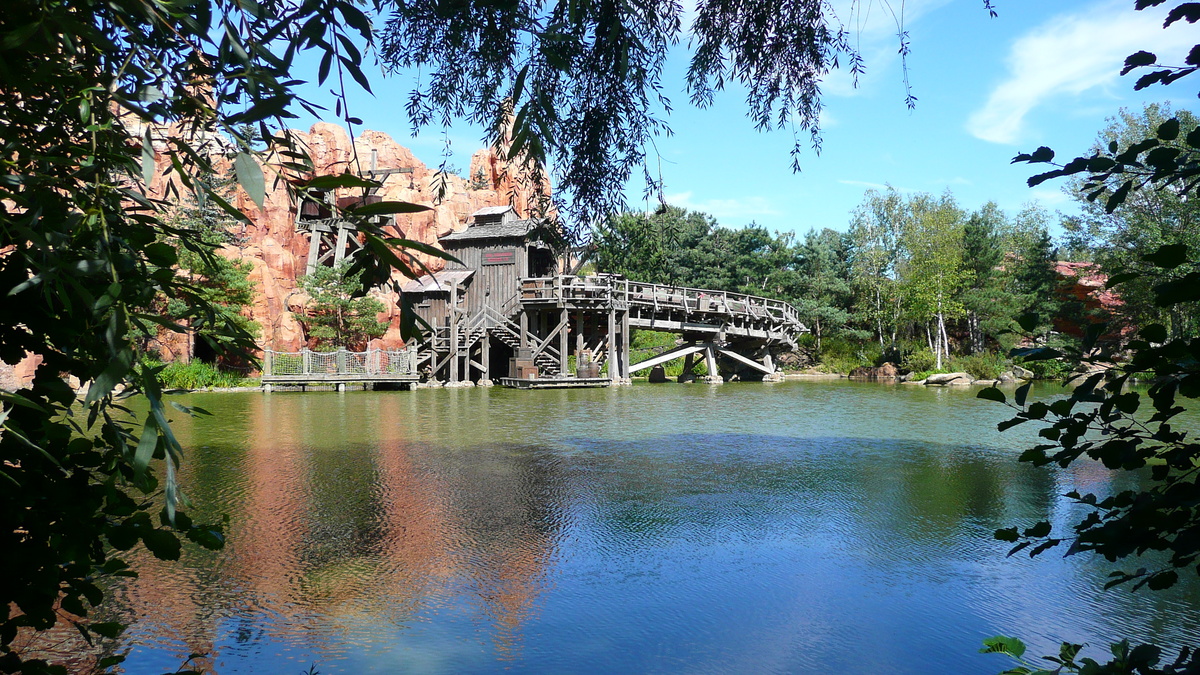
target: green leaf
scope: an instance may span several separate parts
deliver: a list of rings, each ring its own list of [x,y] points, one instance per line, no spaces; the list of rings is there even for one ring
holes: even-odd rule
[[[93,632],[107,638],[115,639],[122,633],[126,626],[117,622],[100,622],[88,624],[88,629]]]
[[[367,216],[416,213],[431,210],[431,207],[412,203],[397,201],[383,201],[372,204],[368,204],[353,208],[347,209],[347,213],[354,215]]]
[[[1026,650],[1026,646],[1020,639],[1004,636],[994,636],[983,640],[984,648],[979,650],[979,653],[1002,653],[1017,658],[1023,656]]]
[[[1015,403],[1019,406],[1024,406],[1032,384],[1030,381],[1018,387],[1015,393]]]
[[[1051,524],[1047,521],[1041,521],[1030,527],[1025,530],[1024,534],[1026,537],[1039,538],[1047,536],[1051,530]]]
[[[1162,246],[1152,253],[1142,256],[1144,260],[1164,269],[1173,269],[1188,262],[1188,248],[1186,244],[1172,244]]]
[[[133,465],[136,479],[140,480],[145,473],[154,452],[157,447],[159,438],[157,424],[153,415],[148,416],[133,459]]]
[[[1051,149],[1045,146],[1041,146],[1031,154],[1030,161],[1036,163],[1043,163],[1052,161],[1056,153]]]
[[[1178,137],[1180,130],[1180,121],[1176,118],[1172,118],[1162,123],[1158,128],[1156,134],[1160,140],[1169,141],[1173,141]]]
[[[234,161],[234,166],[238,182],[258,207],[263,208],[265,197],[265,177],[261,166],[257,163],[252,155],[244,152],[239,152]]]
[[[977,398],[995,401],[1001,403],[1006,403],[1007,399],[1006,395],[996,387],[987,387],[978,392]]]
[[[157,266],[162,267],[173,267],[178,261],[178,256],[176,250],[171,245],[161,242],[148,245],[144,249],[144,253],[148,261]]]
[[[1019,537],[1018,531],[1016,527],[997,529],[994,534],[994,538],[1000,541],[1012,543],[1018,541]]]
[[[1114,274],[1108,278],[1105,284],[1105,289],[1111,289],[1120,284],[1144,276],[1138,272],[1122,272],[1124,273]]]
[[[324,190],[338,188],[369,188],[380,187],[382,184],[378,181],[367,179],[348,173],[344,173],[340,175],[319,176],[312,179],[302,187],[305,188],[322,189]]]
[[[142,177],[147,188],[148,189],[153,180],[155,172],[155,155],[151,135],[151,127],[147,124],[143,140],[141,161]]]
[[[1147,582],[1147,586],[1152,590],[1163,590],[1169,588],[1178,582],[1178,573],[1173,570],[1168,570],[1151,576]]]
[[[134,357],[132,349],[126,347],[116,354],[102,373],[98,375],[89,388],[84,402],[89,405],[109,394],[118,384],[122,382],[132,367]]]
[[[161,560],[178,560],[181,552],[181,545],[179,540],[170,530],[146,528],[141,533],[142,540],[148,550],[157,558]]]
[[[1168,337],[1168,332],[1165,326],[1158,324],[1151,324],[1146,326],[1139,331],[1139,335],[1148,342],[1157,343],[1162,343],[1167,341]]]

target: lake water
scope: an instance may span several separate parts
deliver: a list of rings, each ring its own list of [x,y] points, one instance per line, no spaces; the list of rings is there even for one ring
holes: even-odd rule
[[[1004,657],[977,654],[982,638],[998,633],[1022,636],[1037,654],[1056,652],[1059,640],[1085,641],[1106,652],[1107,640],[1125,636],[1167,644],[1200,643],[1200,588],[1195,583],[1167,593],[1100,591],[1110,566],[1088,557],[1004,557],[1008,547],[990,537],[995,528],[1047,519],[1064,524],[1079,514],[1060,494],[1074,487],[1111,490],[1115,476],[1095,463],[1053,473],[1016,462],[1034,429],[994,430],[1007,409],[974,397],[976,389],[942,389],[841,381],[710,385],[642,385],[614,389],[535,391],[489,389],[335,393],[193,394],[178,400],[208,408],[216,417],[176,421],[188,458],[182,479],[200,517],[230,516],[228,546],[220,553],[188,549],[181,565],[137,557],[141,577],[116,590],[115,605],[133,625],[126,635],[129,674],[172,672],[193,651],[210,655],[199,663],[218,673],[427,673],[996,673],[1012,665]]]

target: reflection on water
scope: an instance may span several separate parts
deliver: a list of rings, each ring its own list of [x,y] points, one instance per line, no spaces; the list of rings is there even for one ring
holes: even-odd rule
[[[1000,632],[1026,636],[1045,652],[1057,639],[1100,641],[1125,635],[1174,643],[1200,640],[1200,589],[1193,585],[1171,595],[1100,591],[1108,568],[1083,558],[1008,559],[990,534],[997,527],[1045,518],[1069,523],[1074,508],[1059,497],[1068,484],[1103,488],[1112,478],[1102,467],[1084,464],[1054,475],[1014,461],[1033,429],[996,434],[1005,409],[973,398],[973,392],[845,383],[661,386],[569,391],[446,390],[417,392],[193,395],[190,400],[216,413],[216,418],[177,421],[189,454],[184,481],[201,517],[231,517],[228,547],[219,554],[189,549],[182,565],[139,558],[142,577],[114,591],[131,628],[128,673],[173,671],[193,651],[210,655],[202,664],[218,673],[301,673],[314,663],[321,672],[732,672],[995,673],[1006,664],[975,654],[982,637]]]

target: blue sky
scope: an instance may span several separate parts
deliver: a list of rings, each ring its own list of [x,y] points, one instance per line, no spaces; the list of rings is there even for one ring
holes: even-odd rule
[[[1121,107],[1139,108],[1144,102],[1171,100],[1178,106],[1196,107],[1187,83],[1134,93],[1132,76],[1117,76],[1125,56],[1141,48],[1157,52],[1164,62],[1182,63],[1189,47],[1200,40],[1200,29],[1182,22],[1168,30],[1161,29],[1165,8],[1133,12],[1133,0],[995,0],[999,16],[990,19],[980,0],[905,0],[904,25],[912,40],[907,72],[918,106],[911,112],[905,107],[895,23],[889,10],[880,0],[858,0],[856,15],[848,15],[849,0],[833,3],[854,20],[868,71],[855,88],[846,73],[834,73],[824,84],[823,147],[820,156],[809,150],[801,157],[802,173],[790,170],[790,132],[760,133],[745,116],[743,92],[729,88],[710,109],[698,110],[688,104],[682,81],[688,58],[682,47],[669,63],[666,81],[675,109],[669,120],[675,135],[657,140],[669,203],[708,212],[726,226],[739,227],[754,221],[773,230],[804,232],[812,228],[847,229],[850,213],[868,188],[889,184],[904,192],[941,192],[949,187],[963,206],[971,210],[991,199],[1012,213],[1031,200],[1068,213],[1076,209],[1054,182],[1028,189],[1029,165],[1010,165],[1012,156],[1047,144],[1066,158],[1086,151],[1106,120]],[[352,95],[352,110],[368,127],[389,133],[429,165],[441,163],[442,130],[429,128],[414,139],[401,111],[409,80],[376,80],[374,98],[362,93]],[[448,130],[454,152],[451,162],[465,171],[472,153],[480,144],[478,130],[462,125]],[[644,208],[640,181],[629,186],[630,207]]]

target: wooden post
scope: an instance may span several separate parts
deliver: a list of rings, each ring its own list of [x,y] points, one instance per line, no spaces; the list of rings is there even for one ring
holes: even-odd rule
[[[310,225],[309,233],[310,237],[309,255],[306,265],[306,274],[312,274],[318,263],[318,258],[321,238],[322,234],[314,226]]]
[[[458,290],[457,283],[452,281],[450,285],[448,318],[450,331],[449,358],[449,382],[459,382],[459,327],[457,303]]]
[[[608,344],[608,374],[610,379],[615,380],[620,377],[618,372],[619,362],[617,355],[618,347],[616,329],[616,310],[610,307],[608,318],[607,334]]]
[[[630,338],[629,311],[628,309],[623,313],[621,331],[622,339],[622,347],[620,353],[620,372],[622,378],[630,378]]]
[[[264,374],[268,376],[273,375],[273,351],[269,349],[264,351]]]
[[[564,376],[568,375],[568,356],[569,346],[568,342],[569,332],[569,311],[564,307],[561,311],[561,317],[560,322],[561,328],[559,337],[560,375]],[[561,279],[556,278],[556,283]]]
[[[341,375],[346,374],[348,369],[347,360],[347,353],[344,347],[339,347],[335,358],[336,360],[336,364],[337,374]]]
[[[336,241],[336,248],[334,252],[334,264],[335,266],[341,263],[344,258],[347,239],[347,234],[348,228],[339,223]]]
[[[520,349],[523,351],[529,349],[529,318],[527,312],[522,308],[520,315]]]
[[[302,347],[302,374],[307,375],[311,374],[311,353],[307,347]]]
[[[481,363],[483,367],[481,378],[483,380],[490,380],[490,335],[485,331],[481,339]]]
[[[682,373],[680,380],[682,381],[690,375],[693,375],[694,363],[694,354],[690,353],[685,356]]]
[[[584,332],[585,320],[584,314],[579,310],[576,314],[576,344],[575,348],[576,364],[576,372],[578,372],[578,368],[580,355],[585,348]]]
[[[705,345],[705,359],[709,377],[719,377],[719,372],[717,359],[715,350],[712,344],[710,343]]]

